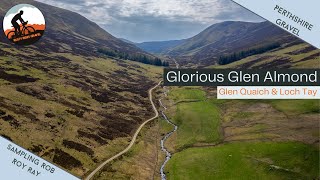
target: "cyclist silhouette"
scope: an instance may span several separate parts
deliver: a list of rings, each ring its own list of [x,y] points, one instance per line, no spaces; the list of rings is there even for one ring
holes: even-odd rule
[[[17,21],[19,20],[22,24],[25,24],[25,22],[22,18],[21,16],[22,16],[24,12],[21,10],[19,13],[14,16],[11,22],[15,30],[16,37],[17,36],[21,34],[20,30],[20,26]]]

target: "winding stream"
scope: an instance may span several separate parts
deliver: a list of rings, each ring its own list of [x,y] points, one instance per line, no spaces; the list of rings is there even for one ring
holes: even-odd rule
[[[178,127],[171,121],[168,118],[165,114],[164,112],[167,109],[163,104],[161,100],[162,99],[159,99],[159,103],[164,109],[164,111],[160,111],[163,117],[167,122],[173,126],[174,126],[174,129],[168,133],[161,139],[160,143],[161,149],[166,155],[166,156],[165,160],[161,166],[160,170],[161,178],[162,180],[166,180],[166,176],[164,172],[165,165],[166,165],[169,160],[170,160],[172,155],[164,145],[166,140],[176,131],[177,131]],[[167,91],[164,92],[165,96],[167,96]]]

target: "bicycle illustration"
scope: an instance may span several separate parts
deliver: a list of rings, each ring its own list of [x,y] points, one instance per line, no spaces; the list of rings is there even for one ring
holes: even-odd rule
[[[28,22],[28,21],[25,22],[21,24],[23,25],[19,27],[20,29],[20,31],[17,31],[17,34],[14,30],[9,32],[7,35],[7,38],[10,40],[14,39],[14,38],[26,36],[32,34],[36,32],[34,28],[31,26],[27,26]]]

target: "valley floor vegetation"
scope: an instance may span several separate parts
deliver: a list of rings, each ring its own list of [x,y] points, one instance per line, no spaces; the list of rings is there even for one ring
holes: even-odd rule
[[[173,88],[169,95],[174,105],[169,108],[172,113],[170,117],[179,127],[175,137],[171,139],[172,150],[175,152],[166,169],[168,179],[235,179],[239,177],[243,179],[315,179],[319,178],[319,144],[318,139],[319,135],[318,131],[319,127],[319,101],[315,100],[256,100],[252,101],[224,100],[216,100],[211,89],[202,90],[202,88],[188,89],[190,88]],[[295,104],[295,107],[289,106],[289,104]],[[285,107],[293,107],[288,109]]]

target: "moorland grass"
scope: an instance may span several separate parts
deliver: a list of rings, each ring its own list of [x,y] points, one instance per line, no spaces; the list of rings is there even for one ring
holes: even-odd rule
[[[226,144],[214,147],[194,148],[190,148],[175,154],[169,162],[167,166],[168,171],[168,179],[172,180],[181,179],[187,180],[190,179],[259,179],[264,180],[275,179],[315,179],[319,178],[319,172],[318,168],[319,162],[319,150],[312,146],[293,142],[284,142],[280,143],[272,142],[238,142],[234,143]]]
[[[301,114],[312,113],[320,113],[320,101],[318,100],[272,100],[271,103],[273,107],[280,111],[285,113],[289,115]]]
[[[212,143],[219,140],[219,131],[220,119],[219,112],[217,106],[209,102],[205,101],[200,102],[182,103],[177,105],[177,109],[176,114],[172,120],[177,124],[179,128],[177,132],[177,138],[176,145],[178,149],[187,146],[194,144],[198,142],[208,143]]]
[[[205,91],[202,90],[197,88],[190,88],[185,87],[181,88],[175,88],[171,91],[169,93],[169,98],[175,101],[175,102],[184,101],[201,100],[205,100],[205,95],[206,95]]]
[[[213,143],[217,142],[220,138],[219,126],[220,124],[220,113],[218,107],[219,103],[217,102],[220,100],[212,99],[206,99],[206,92],[198,88],[193,88],[185,87],[183,88],[174,88],[170,91],[169,96],[174,102],[178,102],[175,107],[173,111],[174,115],[168,114],[173,122],[179,126],[176,137],[176,149],[181,149],[188,146],[191,146],[196,143]],[[170,109],[169,112],[173,112]]]

